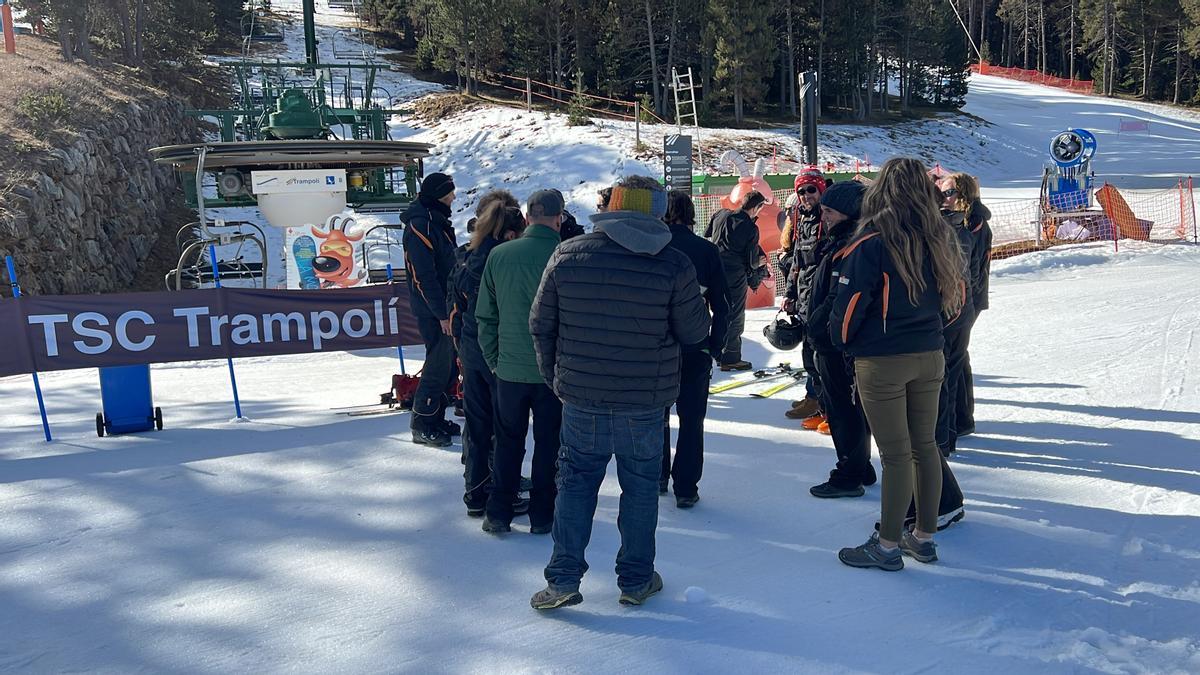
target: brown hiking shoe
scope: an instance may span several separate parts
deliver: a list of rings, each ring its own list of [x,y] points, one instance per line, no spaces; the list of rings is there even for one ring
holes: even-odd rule
[[[806,398],[803,400],[795,403],[791,409],[784,414],[788,419],[805,419],[821,412],[821,404],[814,398]]]

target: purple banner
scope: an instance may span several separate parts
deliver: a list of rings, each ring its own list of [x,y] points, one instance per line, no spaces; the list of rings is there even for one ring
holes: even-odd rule
[[[151,363],[354,350],[422,344],[415,318],[410,311],[408,290],[402,285],[391,284],[345,289],[311,291],[222,288],[190,291],[71,296],[32,296],[0,300],[0,376],[46,371]]]

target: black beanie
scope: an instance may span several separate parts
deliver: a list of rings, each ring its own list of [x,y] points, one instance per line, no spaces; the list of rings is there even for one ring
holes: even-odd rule
[[[844,214],[852,220],[857,220],[861,214],[861,208],[865,187],[859,182],[851,180],[833,184],[823,192],[819,203],[823,206],[827,206]]]
[[[425,177],[421,183],[420,194],[433,199],[439,200],[456,189],[452,177],[446,174],[435,172]]]

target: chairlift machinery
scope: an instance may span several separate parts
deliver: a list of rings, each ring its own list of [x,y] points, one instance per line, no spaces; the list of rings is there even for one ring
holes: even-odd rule
[[[284,228],[318,224],[349,207],[376,212],[401,212],[415,197],[430,144],[390,140],[388,119],[405,111],[381,105],[380,100],[393,104],[390,94],[377,83],[378,72],[388,66],[374,63],[318,63],[313,0],[303,0],[306,61],[296,62],[244,60],[232,63],[237,95],[230,109],[187,110],[189,116],[218,120],[220,141],[152,148],[149,152],[156,162],[173,166],[182,176],[186,202],[198,211],[199,219],[182,227],[176,237],[179,250],[178,266],[167,275],[166,284],[169,289],[195,288],[211,284],[213,262],[224,277],[255,280],[265,287],[267,272],[266,236],[262,228],[250,223],[209,217],[209,211],[242,207],[259,207],[270,226]],[[221,260],[208,260],[209,244],[222,247]],[[252,260],[246,248],[258,249],[261,262]],[[368,268],[372,280],[380,276]]]

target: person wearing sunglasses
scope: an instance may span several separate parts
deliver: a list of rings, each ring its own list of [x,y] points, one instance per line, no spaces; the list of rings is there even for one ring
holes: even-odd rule
[[[783,308],[785,312],[798,318],[804,326],[808,324],[809,297],[819,261],[815,255],[822,236],[820,200],[828,185],[823,173],[815,167],[810,167],[796,177],[794,183],[795,193],[794,202],[787,212],[786,239],[790,245],[786,273],[788,281]],[[803,400],[793,401],[791,409],[784,414],[789,418],[802,420],[802,426],[809,430],[822,430],[821,425],[826,423],[822,401],[822,391],[814,349],[806,338],[801,345],[802,360],[806,375],[806,394]],[[827,424],[822,431],[828,433]],[[781,262],[786,257],[781,254]]]

